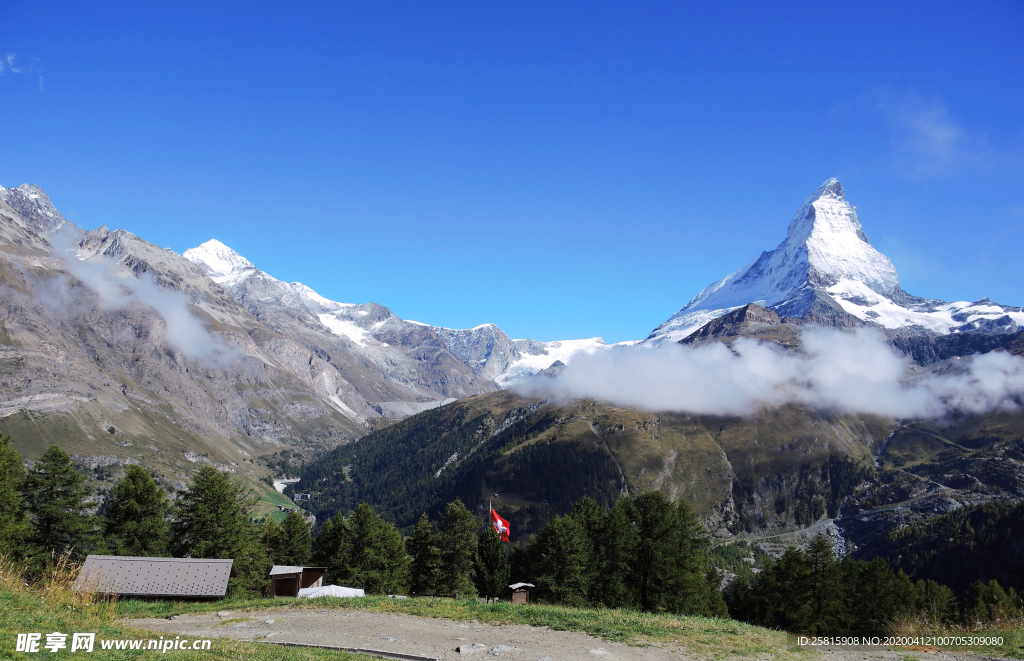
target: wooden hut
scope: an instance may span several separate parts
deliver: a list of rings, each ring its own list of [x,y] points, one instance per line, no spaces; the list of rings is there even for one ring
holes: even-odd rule
[[[322,587],[326,567],[281,566],[276,564],[270,571],[271,585],[270,597],[285,596],[298,597],[300,589]]]
[[[529,589],[534,588],[534,584],[525,583],[519,582],[508,586],[512,591],[512,604],[524,604],[529,603]]]

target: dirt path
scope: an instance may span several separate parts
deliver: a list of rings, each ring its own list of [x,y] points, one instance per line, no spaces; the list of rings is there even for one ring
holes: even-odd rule
[[[455,648],[479,645],[469,656],[482,659],[494,656],[527,661],[671,660],[694,659],[677,645],[655,644],[644,647],[605,641],[583,633],[559,631],[523,625],[495,625],[356,610],[340,609],[320,610],[277,608],[260,611],[181,615],[173,619],[153,618],[126,621],[130,626],[196,638],[226,637],[235,639],[303,643],[396,652],[446,660],[464,658]],[[909,656],[924,659],[937,659],[945,655],[911,654],[880,649],[867,652],[835,652],[827,655],[828,661],[861,661],[866,660],[901,661]]]

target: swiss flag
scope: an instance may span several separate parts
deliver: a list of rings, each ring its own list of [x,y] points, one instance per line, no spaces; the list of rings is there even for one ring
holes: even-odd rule
[[[495,531],[501,540],[501,541],[508,542],[510,529],[509,522],[501,517],[492,507],[490,510],[490,519]]]

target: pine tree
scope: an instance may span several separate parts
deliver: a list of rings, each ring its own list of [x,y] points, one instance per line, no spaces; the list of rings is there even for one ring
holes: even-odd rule
[[[333,573],[331,568],[339,566],[339,562],[334,562],[334,558],[344,556],[351,541],[351,534],[345,522],[343,515],[339,512],[322,524],[315,538],[312,560],[315,565],[329,567],[325,580],[329,583],[336,583],[341,579]]]
[[[571,515],[581,526],[589,542],[588,554],[590,558],[586,568],[587,600],[593,603],[600,603],[602,587],[599,580],[605,564],[605,550],[606,542],[604,538],[608,522],[608,513],[593,498],[585,497],[574,503]]]
[[[686,552],[678,515],[671,503],[659,491],[650,491],[633,499],[637,515],[638,542],[635,560],[639,604],[642,610],[653,612],[673,609],[675,593],[679,590],[685,577],[680,575],[677,556],[680,551]]]
[[[282,545],[282,534],[281,527],[273,515],[268,515],[263,523],[260,533],[260,542],[266,553],[271,559],[274,564],[283,564],[276,561],[276,549]]]
[[[1011,588],[1007,591],[994,579],[987,583],[977,580],[971,585],[965,598],[964,616],[965,624],[988,623],[996,620],[1016,617],[1021,614],[1021,602],[1015,590]]]
[[[411,557],[410,572],[411,591],[415,593],[432,594],[436,592],[440,568],[440,552],[438,546],[438,534],[436,528],[424,512],[416,525],[411,536],[406,542],[407,553]]]
[[[273,558],[275,564],[298,566],[305,566],[310,563],[312,552],[312,539],[309,526],[301,514],[293,511],[288,513],[281,526],[280,540],[274,549]]]
[[[476,531],[478,524],[476,519],[459,499],[448,504],[442,518],[444,530],[440,537],[439,547],[441,560],[438,585],[438,593],[460,597],[475,597],[474,574],[474,567],[476,552]]]
[[[915,598],[914,611],[920,613],[929,621],[935,624],[937,628],[947,625],[957,617],[957,603],[953,591],[948,587],[931,580],[919,580],[915,585]]]
[[[380,518],[367,503],[361,503],[352,513],[346,522],[351,534],[349,548],[332,558],[334,565],[328,567],[355,587],[360,587],[370,594],[388,594],[403,593],[407,591],[409,578],[409,562],[401,534],[393,525]]]
[[[888,633],[890,625],[898,616],[906,614],[914,608],[915,593],[913,586],[903,572],[893,573],[884,559],[879,557],[869,562],[847,560],[842,563],[846,573],[847,608],[850,616],[850,632],[859,635],[882,636]]]
[[[476,568],[478,592],[484,595],[487,600],[496,599],[502,594],[508,585],[509,571],[509,558],[507,550],[492,525],[488,525],[481,532],[478,539]]]
[[[610,608],[635,608],[638,604],[638,594],[634,562],[639,541],[636,523],[637,513],[631,498],[623,498],[616,502],[609,513],[603,537],[602,564],[596,592],[601,603]]]
[[[591,546],[585,531],[578,521],[570,516],[556,517],[556,519],[544,526],[534,541],[536,548],[534,552],[535,562],[534,572],[538,587],[542,593],[557,603],[579,606],[586,603],[588,584],[588,565],[591,561]]]
[[[75,560],[81,560],[96,542],[96,517],[86,514],[84,477],[76,471],[69,456],[57,446],[50,446],[38,461],[34,463],[24,482],[24,497],[31,517],[32,529],[29,542],[31,554],[42,562],[52,554],[68,554]]]
[[[808,543],[806,553],[807,571],[799,585],[799,597],[802,602],[798,610],[800,630],[811,635],[829,635],[833,632],[847,631],[848,613],[844,597],[846,593],[841,571],[829,541],[824,535],[818,535]]]
[[[194,475],[188,490],[180,496],[173,509],[171,528],[171,551],[177,557],[210,558],[232,558],[239,577],[231,582],[232,593],[266,593],[269,588],[270,559],[262,545],[258,542],[258,531],[248,517],[254,503],[251,493],[242,484],[210,466],[202,466]]]
[[[0,553],[9,559],[18,556],[23,552],[28,530],[25,518],[25,508],[20,492],[25,475],[25,469],[21,458],[13,446],[10,437],[0,433]]]
[[[669,559],[670,589],[665,602],[667,610],[685,614],[723,617],[728,615],[720,588],[720,580],[708,558],[709,536],[703,525],[686,502],[680,499],[675,506],[678,530],[678,542]]]
[[[111,493],[107,510],[105,532],[108,544],[115,555],[164,557],[167,553],[167,536],[168,526],[165,518],[169,505],[166,495],[156,484],[149,472],[140,466],[132,465],[127,470],[124,478],[120,480]]]

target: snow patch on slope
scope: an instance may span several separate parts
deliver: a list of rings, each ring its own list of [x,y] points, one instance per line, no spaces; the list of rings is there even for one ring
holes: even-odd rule
[[[212,239],[197,247],[186,250],[183,255],[186,259],[203,267],[211,279],[223,286],[229,287],[254,274],[257,270],[254,265],[238,253],[216,239]]]
[[[318,320],[334,334],[347,338],[361,347],[365,347],[372,338],[369,332],[365,329],[350,321],[338,317],[329,313],[318,314]]]

